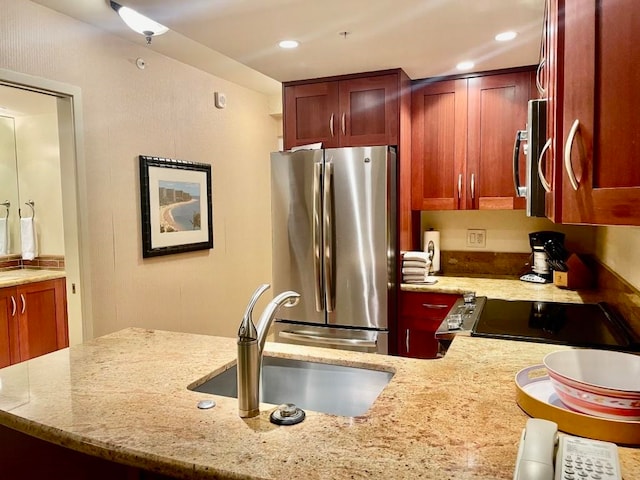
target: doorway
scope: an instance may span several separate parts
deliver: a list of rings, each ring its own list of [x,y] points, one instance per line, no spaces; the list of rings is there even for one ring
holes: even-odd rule
[[[84,179],[84,168],[81,99],[80,88],[49,80],[0,69],[0,104],[8,109],[4,115],[0,110],[0,115],[11,117],[9,104],[12,98],[22,96],[32,102],[35,109],[41,104],[46,111],[40,115],[46,117],[47,129],[53,129],[52,144],[56,144],[59,154],[57,162],[48,163],[46,168],[55,168],[59,170],[50,174],[59,185],[52,198],[43,202],[40,206],[50,208],[48,213],[58,221],[51,222],[51,227],[48,231],[49,248],[63,252],[66,277],[69,336],[70,345],[79,343],[93,336],[90,302],[89,264],[87,251],[83,252],[82,245],[88,245],[87,223],[83,217],[87,214],[85,209],[86,189]],[[20,195],[19,186],[17,205],[23,205],[27,200]],[[20,161],[18,148],[16,159],[17,166]],[[16,166],[16,176],[20,176],[20,168]],[[16,178],[17,185],[23,182]],[[59,210],[54,206],[59,201]]]

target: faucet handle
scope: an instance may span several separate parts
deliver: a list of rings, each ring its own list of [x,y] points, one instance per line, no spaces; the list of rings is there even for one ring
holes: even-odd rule
[[[247,306],[241,323],[238,332],[238,336],[240,340],[256,340],[258,337],[257,331],[252,320],[253,309],[258,300],[263,293],[270,288],[270,284],[262,284],[254,292]]]

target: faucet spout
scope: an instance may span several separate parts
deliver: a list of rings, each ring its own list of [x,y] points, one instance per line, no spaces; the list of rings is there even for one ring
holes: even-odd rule
[[[237,350],[237,373],[239,416],[243,418],[256,417],[259,413],[259,391],[262,356],[267,333],[277,311],[281,306],[290,307],[298,303],[299,294],[292,291],[286,291],[276,296],[267,306],[260,317],[257,327],[253,323],[252,314],[255,304],[263,292],[271,286],[267,284],[262,284],[254,293],[247,307],[238,331]]]
[[[261,315],[256,326],[258,343],[260,354],[262,354],[267,334],[277,312],[280,307],[293,307],[299,302],[300,294],[293,291],[285,291],[274,298],[267,306]]]

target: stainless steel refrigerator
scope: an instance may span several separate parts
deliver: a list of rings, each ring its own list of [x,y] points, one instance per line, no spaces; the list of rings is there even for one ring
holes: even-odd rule
[[[398,188],[396,147],[375,146],[271,153],[273,291],[295,290],[301,294],[300,302],[295,307],[280,309],[275,326],[275,341],[381,353],[388,354],[388,334],[389,320],[395,317],[397,297],[398,215]]]

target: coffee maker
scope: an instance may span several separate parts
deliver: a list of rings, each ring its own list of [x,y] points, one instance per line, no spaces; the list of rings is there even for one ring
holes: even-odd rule
[[[553,273],[547,261],[549,257],[545,249],[545,245],[548,241],[563,247],[565,235],[562,232],[548,231],[529,232],[529,239],[532,252],[532,271],[520,277],[521,280],[536,283],[550,283],[553,277]]]

